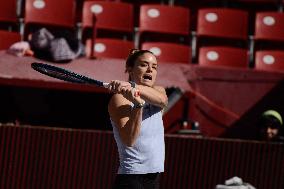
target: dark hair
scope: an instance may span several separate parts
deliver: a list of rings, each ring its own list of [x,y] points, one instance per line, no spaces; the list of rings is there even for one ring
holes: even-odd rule
[[[129,54],[126,61],[126,68],[125,72],[127,72],[127,68],[132,67],[130,68],[134,67],[135,61],[141,56],[146,53],[150,53],[154,55],[151,51],[147,50],[132,49]]]

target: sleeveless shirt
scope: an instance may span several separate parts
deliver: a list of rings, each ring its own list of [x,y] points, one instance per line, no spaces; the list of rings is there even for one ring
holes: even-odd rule
[[[164,128],[163,124],[161,108],[147,103],[143,108],[142,122],[141,124],[140,133],[133,147],[128,147],[121,141],[118,130],[113,121],[111,120],[114,136],[117,146],[119,155],[120,165],[118,170],[118,174],[144,174],[151,173],[164,172],[165,149],[164,136]]]

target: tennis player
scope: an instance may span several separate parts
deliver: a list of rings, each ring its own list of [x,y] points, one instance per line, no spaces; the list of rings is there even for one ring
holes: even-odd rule
[[[109,90],[114,93],[109,102],[108,109],[113,129],[114,137],[116,141],[118,149],[120,163],[114,186],[115,189],[155,189],[159,188],[159,174],[164,171],[165,148],[164,139],[164,130],[162,116],[162,111],[168,102],[167,96],[164,88],[160,86],[155,85],[158,67],[158,63],[156,58],[153,53],[147,50],[132,50],[129,55],[126,61],[126,71],[129,75],[129,81],[121,81],[115,80],[110,82]]]

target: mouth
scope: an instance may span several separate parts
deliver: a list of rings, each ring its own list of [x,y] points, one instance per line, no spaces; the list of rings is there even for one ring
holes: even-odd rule
[[[148,81],[152,81],[152,76],[147,74],[145,74],[144,76],[143,74],[143,79]]]

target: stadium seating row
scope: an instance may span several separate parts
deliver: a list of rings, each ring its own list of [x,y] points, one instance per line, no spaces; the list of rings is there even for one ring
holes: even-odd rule
[[[18,18],[24,18],[27,11],[28,5],[33,3],[40,6],[46,4],[50,6],[56,6],[52,8],[57,8],[55,7],[61,8],[61,4],[66,4],[66,11],[72,4],[73,12],[76,16],[77,22],[81,22],[83,4],[88,1],[93,1],[116,2],[126,2],[134,6],[135,13],[136,17],[140,15],[138,14],[140,5],[153,3],[158,4],[179,5],[190,9],[192,14],[195,14],[198,9],[202,8],[215,7],[219,7],[236,8],[251,11],[252,9],[254,14],[257,10],[259,12],[263,10],[268,11],[283,11],[283,7],[284,3],[283,0],[221,0],[201,0],[197,1],[193,0],[64,0],[58,3],[53,3],[47,0],[14,0],[8,1],[0,0],[1,7],[0,8],[0,18],[4,18],[9,14],[8,19],[13,19],[10,21],[14,21]],[[195,21],[195,15],[192,15]],[[65,12],[65,10],[61,12]]]
[[[157,4],[144,4],[139,7],[139,23],[138,27],[134,27],[134,9],[133,4],[122,2],[100,1],[84,1],[82,11],[82,22],[80,25],[79,35],[87,46],[87,56],[123,58],[127,56],[130,48],[139,47],[139,48],[150,49],[164,62],[197,62],[201,65],[206,65],[210,64],[214,65],[213,60],[218,64],[236,67],[253,67],[254,59],[259,60],[256,52],[262,50],[277,50],[275,56],[282,52],[284,39],[284,14],[281,12],[260,12],[256,13],[254,34],[250,36],[248,31],[249,25],[249,17],[247,12],[243,10],[228,8],[204,8],[198,10],[196,31],[191,31],[191,10],[185,7],[179,6],[172,6]],[[73,30],[76,22],[75,7],[75,2],[68,0],[59,1],[51,0],[26,0],[24,21],[22,33],[25,39],[33,25],[60,27]],[[18,19],[17,15],[11,13],[16,12],[16,1],[10,1],[14,3],[1,2],[0,18],[0,22],[6,22],[17,23]],[[230,58],[224,63],[220,63],[223,57]],[[5,37],[0,40],[2,41],[10,39]],[[3,32],[0,33],[3,37],[7,32]],[[12,42],[16,41],[12,37]],[[90,50],[92,46],[94,50]]]

